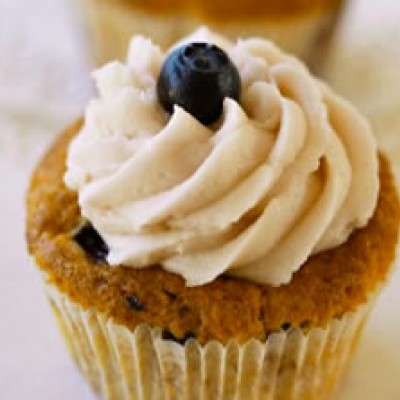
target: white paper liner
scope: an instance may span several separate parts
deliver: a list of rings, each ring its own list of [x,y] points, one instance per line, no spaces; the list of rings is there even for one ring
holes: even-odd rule
[[[299,329],[271,334],[265,342],[251,340],[242,345],[232,340],[226,346],[214,340],[202,346],[194,339],[189,339],[184,345],[161,339],[161,329],[153,329],[147,325],[140,325],[133,332],[109,319],[104,315],[93,309],[86,310],[71,301],[54,287],[47,284],[46,289],[51,306],[73,358],[94,389],[103,399],[118,400],[130,399],[151,400],[156,399],[181,400],[320,400],[325,398],[335,387],[354,349],[373,300],[357,310],[331,322],[325,329],[313,328],[306,333]]]
[[[150,14],[131,5],[125,6],[112,1],[98,0],[82,0],[78,3],[83,9],[92,38],[96,61],[100,64],[117,58],[124,60],[129,40],[134,34],[141,34],[152,38],[155,43],[166,49],[204,23],[199,18],[180,13],[161,15]],[[249,21],[209,21],[208,25],[219,33],[235,39],[239,37],[258,36],[269,38],[289,52],[294,54],[309,62],[316,57],[321,58],[317,51],[326,49],[326,40],[320,40],[322,37],[328,39],[337,18],[338,12],[329,10],[312,12],[288,18],[268,19],[257,19]]]

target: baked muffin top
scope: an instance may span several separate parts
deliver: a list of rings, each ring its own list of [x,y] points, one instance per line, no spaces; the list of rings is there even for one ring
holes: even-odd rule
[[[113,0],[127,5],[137,7],[157,13],[165,13],[188,12],[213,19],[220,19],[233,18],[237,19],[254,18],[263,18],[267,17],[276,18],[283,18],[306,13],[329,9],[338,9],[344,0],[275,0],[271,1],[259,0],[233,0],[228,2],[225,0],[162,0]]]
[[[166,53],[142,36],[133,37],[126,63],[110,63],[94,73],[99,93],[88,105],[85,117],[61,136],[36,169],[28,195],[28,241],[30,250],[49,281],[83,307],[93,307],[132,329],[144,322],[163,330],[165,336],[181,342],[194,335],[202,343],[214,339],[224,343],[233,338],[240,342],[253,338],[264,339],[269,333],[292,327],[322,327],[334,317],[339,317],[363,304],[386,279],[395,255],[400,217],[399,201],[387,161],[378,157],[374,138],[368,123],[352,106],[311,75],[301,62],[282,52],[270,42],[259,39],[238,40],[235,44],[203,27]]]
[[[183,279],[156,266],[144,269],[134,269],[121,266],[111,268],[103,262],[97,261],[77,244],[73,238],[82,223],[76,194],[65,187],[63,180],[68,145],[81,127],[81,120],[61,135],[40,163],[33,177],[27,197],[27,238],[30,251],[49,282],[85,308],[94,307],[113,319],[133,330],[139,324],[146,323],[164,330],[164,336],[181,342],[193,335],[202,343],[215,339],[225,343],[233,338],[241,342],[251,338],[265,339],[269,333],[291,327],[321,327],[332,318],[339,317],[363,304],[387,278],[395,256],[400,218],[400,207],[394,180],[387,160],[380,156],[380,191],[378,203],[374,215],[366,227],[355,231],[345,244],[310,257],[293,278],[289,284],[277,287],[262,285],[231,277],[222,276],[207,285],[190,288],[186,287]]]

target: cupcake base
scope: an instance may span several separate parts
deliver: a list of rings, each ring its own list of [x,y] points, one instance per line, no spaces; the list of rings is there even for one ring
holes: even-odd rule
[[[136,7],[118,4],[114,2],[98,0],[84,0],[82,4],[91,34],[96,62],[100,65],[107,61],[114,59],[122,59],[125,55],[130,38],[135,34],[141,34],[151,38],[158,44],[165,49],[184,36],[190,33],[205,22],[199,18],[185,14],[168,14],[164,15],[150,14]],[[308,13],[281,18],[263,18],[230,22],[224,21],[205,21],[211,28],[231,38],[251,36],[258,36],[270,39],[286,50],[300,57],[310,65],[317,65],[322,58],[322,53],[326,51],[327,43],[330,39],[339,14],[338,10],[328,9],[324,10],[316,10]]]
[[[161,330],[145,324],[137,327],[133,332],[94,309],[85,309],[72,301],[53,286],[47,284],[47,294],[54,314],[72,357],[95,391],[105,399],[185,399],[189,400],[204,399],[221,399],[317,400],[326,399],[336,386],[354,350],[371,307],[373,300],[356,310],[330,322],[325,328],[312,328],[306,331],[295,329],[270,334],[265,342],[250,340],[242,344],[231,340],[226,346],[214,340],[202,346],[194,339],[187,340],[184,345],[162,338]]]

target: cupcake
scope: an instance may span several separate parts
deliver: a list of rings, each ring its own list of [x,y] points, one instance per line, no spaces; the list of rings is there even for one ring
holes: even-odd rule
[[[44,278],[44,285],[53,311],[74,360],[93,388],[105,399],[222,399],[323,400],[333,391],[348,364],[373,303],[390,275],[395,256],[400,218],[400,207],[394,180],[386,157],[378,153],[369,125],[351,105],[310,74],[302,63],[264,39],[231,41],[202,28],[164,53],[149,40],[139,36],[132,38],[127,63],[113,62],[94,72],[99,94],[88,106],[85,116],[61,134],[35,170],[27,197],[27,237],[29,249]]]
[[[199,25],[206,24],[233,39],[242,36],[256,36],[265,37],[276,42],[286,50],[299,56],[308,62],[314,64],[319,62],[331,36],[345,0],[276,0],[272,1],[254,0],[236,0],[228,2],[224,0],[84,0],[79,6],[83,6],[89,29],[92,35],[95,56],[99,64],[117,58],[121,59],[125,54],[130,37],[135,34],[142,34],[153,39],[157,43],[166,49],[183,36],[188,34]]]

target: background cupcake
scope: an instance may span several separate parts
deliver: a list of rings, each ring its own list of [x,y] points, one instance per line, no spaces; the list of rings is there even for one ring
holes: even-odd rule
[[[96,58],[99,63],[117,58],[122,59],[126,52],[128,41],[133,34],[142,34],[151,38],[165,49],[200,25],[206,24],[231,38],[251,36],[262,36],[274,41],[286,50],[299,56],[308,62],[315,64],[319,62],[324,51],[325,51],[345,0],[314,0],[310,1],[298,0],[269,1],[251,0],[247,1],[241,0],[230,1],[220,0],[174,0],[170,1],[160,0],[85,0],[81,2],[91,31]]]
[[[226,99],[219,114],[205,118],[183,100],[170,119],[160,108],[160,103],[170,111],[155,90],[163,58],[161,50],[139,37],[133,40],[127,66],[114,62],[96,73],[101,97],[90,104],[82,130],[80,122],[61,137],[36,170],[28,197],[28,239],[31,251],[46,276],[48,296],[74,358],[95,389],[108,399],[139,395],[149,398],[163,396],[195,398],[202,395],[244,399],[273,394],[278,399],[306,398],[321,399],[332,390],[347,364],[373,301],[388,276],[394,256],[400,215],[397,194],[387,162],[381,157],[379,178],[376,148],[367,123],[346,103],[310,76],[304,66],[267,42],[254,39],[233,44],[204,30],[183,42],[214,42],[226,50],[239,70],[242,90],[241,103]],[[173,60],[190,59],[196,69],[213,67],[224,59],[217,48],[195,44],[186,46]],[[185,182],[183,195],[174,185],[199,174],[213,178],[199,197],[192,194],[204,179]],[[279,175],[277,183],[266,187],[272,198],[257,194],[260,186],[249,183],[266,182]],[[226,150],[231,164],[216,181],[211,171],[224,163]],[[145,200],[155,194],[162,195],[171,188],[167,201]],[[66,158],[68,169],[65,179],[70,188],[79,192],[79,208],[75,193],[67,189],[63,182]],[[264,218],[276,228],[261,236]],[[160,82],[167,81],[174,69],[167,69]],[[143,172],[149,179],[127,179]],[[177,160],[175,148],[188,150]],[[110,267],[103,261],[132,267]],[[67,156],[68,145],[81,129]],[[135,203],[136,185],[142,199]],[[228,192],[230,179],[238,180]],[[200,53],[200,64],[191,58]],[[190,91],[195,85],[186,84],[184,89]],[[229,96],[239,99],[236,89]],[[93,224],[81,223],[83,216]],[[204,201],[207,206],[193,206]]]

